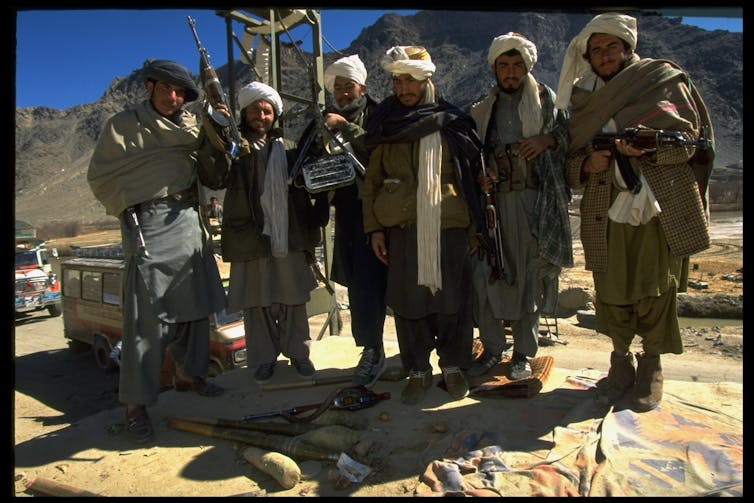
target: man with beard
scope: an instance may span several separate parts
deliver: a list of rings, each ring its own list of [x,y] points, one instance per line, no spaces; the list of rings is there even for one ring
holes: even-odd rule
[[[713,149],[698,149],[695,145],[671,146],[643,149],[630,145],[616,134],[627,128],[644,129],[653,134],[658,130],[679,131],[688,142],[696,141],[704,127],[712,140],[711,125],[706,106],[687,74],[671,61],[640,58],[635,52],[637,41],[636,18],[616,13],[595,16],[570,43],[562,67],[556,105],[563,109],[570,103],[570,130],[571,144],[566,165],[566,178],[571,187],[584,190],[581,206],[581,236],[585,257],[585,269],[593,271],[597,330],[611,338],[613,345],[608,376],[597,384],[597,399],[606,404],[614,403],[630,390],[634,411],[643,412],[656,408],[661,400],[663,383],[660,355],[667,353],[681,354],[683,350],[677,315],[677,292],[686,290],[689,256],[709,247],[708,222],[706,216],[706,193],[714,155]],[[615,134],[615,151],[627,157],[634,175],[622,176],[611,150],[593,150],[592,139],[600,131]],[[629,346],[637,334],[641,337],[643,352],[636,354],[636,369]],[[630,188],[627,179],[637,178],[640,183]]]
[[[497,82],[485,98],[472,106],[470,113],[476,122],[477,131],[484,140],[488,171],[480,180],[482,191],[493,195],[502,240],[503,260],[497,277],[487,260],[474,260],[474,313],[484,351],[475,361],[468,374],[472,376],[483,375],[501,360],[506,343],[503,320],[511,321],[513,348],[509,378],[514,380],[529,377],[532,371],[528,359],[537,355],[540,312],[553,313],[557,304],[558,280],[561,268],[573,266],[572,244],[568,212],[569,192],[565,184],[563,169],[568,143],[566,114],[554,108],[555,94],[549,87],[535,80],[530,71],[537,60],[536,46],[521,34],[510,32],[493,39],[487,58]]]
[[[308,193],[302,188],[288,185],[288,164],[296,155],[295,144],[282,138],[282,131],[272,127],[283,111],[282,99],[275,89],[260,82],[253,82],[239,89],[238,102],[241,118],[240,131],[251,147],[251,153],[234,162],[229,172],[208,185],[212,190],[226,188],[221,242],[223,260],[231,263],[228,302],[229,312],[243,311],[248,366],[256,383],[266,383],[272,379],[277,360],[281,353],[290,360],[299,375],[309,378],[316,373],[310,358],[310,333],[306,308],[311,292],[317,284],[309,264],[321,236],[320,228],[326,220],[326,212],[317,214]]]
[[[141,70],[149,97],[140,105],[116,114],[105,125],[92,155],[87,176],[92,192],[110,215],[117,216],[120,221],[125,263],[123,286],[123,326],[119,398],[126,406],[125,434],[135,443],[147,443],[155,437],[146,407],[156,402],[160,393],[159,378],[166,347],[176,365],[175,390],[191,390],[203,396],[218,396],[225,390],[205,378],[209,361],[209,315],[226,307],[225,295],[211,246],[201,225],[197,180],[205,183],[213,176],[227,172],[231,160],[222,151],[217,150],[198,127],[195,115],[184,109],[184,104],[198,99],[199,91],[189,71],[173,61],[149,59]],[[227,114],[223,105],[217,108]]]
[[[363,188],[364,230],[369,233],[374,254],[388,267],[385,301],[394,312],[397,336],[402,360],[409,370],[409,380],[401,395],[402,403],[417,404],[432,384],[431,351],[436,348],[445,385],[453,400],[460,400],[468,394],[468,384],[462,369],[470,367],[473,324],[471,317],[471,254],[477,245],[476,233],[482,228],[481,209],[478,205],[480,194],[475,180],[481,155],[481,144],[470,117],[442,99],[436,99],[434,85],[431,80],[435,67],[426,49],[418,46],[396,46],[387,51],[380,64],[392,76],[394,94],[383,101],[369,118],[367,146],[373,148]]]
[[[328,197],[335,208],[335,232],[331,279],[347,288],[351,321],[351,331],[357,346],[364,348],[353,376],[353,385],[372,386],[383,372],[386,366],[383,342],[383,330],[386,314],[384,297],[386,282],[386,267],[373,253],[367,236],[364,232],[361,195],[363,182],[361,175],[357,175],[355,183],[331,191]],[[357,54],[338,59],[324,71],[324,82],[326,90],[332,94],[333,100],[324,115],[324,125],[330,132],[322,131],[319,137],[322,141],[314,143],[308,154],[318,157],[324,154],[324,144],[328,144],[332,151],[341,148],[349,149],[363,166],[367,166],[369,155],[365,143],[367,117],[378,104],[366,92],[367,70]],[[302,138],[308,138],[314,127],[318,127],[318,121],[313,121],[303,133]],[[334,134],[343,147],[330,137],[330,133]]]

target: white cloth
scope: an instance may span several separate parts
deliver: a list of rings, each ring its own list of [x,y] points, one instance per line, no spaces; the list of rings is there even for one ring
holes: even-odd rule
[[[262,99],[270,103],[273,107],[277,119],[282,114],[283,108],[282,99],[276,90],[270,86],[260,82],[255,81],[248,84],[240,89],[238,95],[238,109],[243,110],[250,104],[255,101]]]
[[[622,191],[617,195],[616,199],[608,210],[608,215],[610,219],[618,223],[627,223],[633,226],[644,225],[652,218],[661,212],[660,206],[643,174],[640,174],[639,178],[643,186],[637,194],[633,194],[627,190]],[[623,180],[619,172],[616,172],[618,179]]]
[[[515,49],[520,53],[525,64],[527,71],[531,71],[538,58],[536,46],[529,40],[513,34],[512,31],[494,38],[488,51],[487,61],[490,66],[494,66],[496,59],[502,54],[510,50]]]
[[[410,59],[406,51],[416,46],[395,46],[387,50],[381,61],[381,65],[384,70],[394,75],[407,74],[411,75],[414,79],[422,81],[431,77],[436,69],[435,65],[431,62],[431,58],[427,55],[427,59]]]
[[[270,148],[265,174],[263,192],[260,197],[260,204],[263,211],[264,221],[263,234],[270,236],[271,242],[271,252],[273,257],[280,258],[285,257],[288,253],[288,205],[287,164],[284,145],[282,138],[276,138]]]
[[[629,44],[631,50],[635,51],[637,40],[637,28],[636,19],[630,16],[616,13],[605,13],[594,17],[569,44],[563,61],[557,91],[556,108],[564,110],[568,107],[574,83],[579,79],[593,72],[589,63],[583,56],[586,52],[588,40],[593,33],[603,33],[616,36]]]
[[[494,38],[488,52],[487,60],[495,73],[494,63],[496,59],[502,54],[510,50],[515,49],[520,53],[528,72],[523,82],[522,95],[518,108],[518,112],[522,125],[522,133],[525,138],[540,134],[543,125],[542,108],[538,87],[536,80],[531,74],[531,70],[537,59],[537,47],[530,41],[510,32]]]
[[[357,54],[341,58],[328,66],[324,73],[324,83],[325,89],[331,93],[334,93],[334,84],[335,78],[339,76],[345,78],[352,80],[361,86],[365,85],[367,77],[367,71],[365,66]]]
[[[418,267],[417,284],[428,287],[433,295],[442,288],[441,253],[441,178],[442,138],[438,130],[421,138],[419,142],[419,158],[417,200],[417,243]],[[423,103],[433,103],[435,99],[435,90],[431,80],[427,86]]]

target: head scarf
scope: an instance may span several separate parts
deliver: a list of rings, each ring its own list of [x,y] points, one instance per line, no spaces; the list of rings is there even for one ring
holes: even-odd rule
[[[143,66],[143,76],[145,81],[152,79],[185,88],[185,103],[194,101],[199,97],[199,90],[190,73],[184,66],[169,60],[165,60],[147,59]]]
[[[239,111],[244,109],[253,102],[261,99],[266,101],[272,105],[277,118],[282,114],[283,108],[282,99],[276,90],[270,86],[260,82],[255,81],[248,84],[240,89],[238,95],[238,101]]]
[[[637,41],[637,29],[636,18],[618,13],[606,13],[595,16],[570,43],[566,51],[560,75],[555,106],[559,109],[567,109],[574,83],[592,71],[590,64],[583,56],[586,52],[588,41],[591,35],[597,33],[603,33],[615,36],[628,43],[631,50],[635,52]]]
[[[540,134],[543,125],[542,108],[537,82],[530,72],[537,60],[537,50],[535,44],[523,37],[509,32],[494,38],[489,49],[487,59],[494,72],[494,65],[497,58],[502,54],[514,49],[520,53],[527,69],[527,74],[524,78],[522,88],[522,94],[518,109],[519,117],[522,124],[522,131],[524,138]]]
[[[334,84],[335,78],[339,76],[345,78],[352,80],[361,86],[365,85],[367,77],[367,71],[363,63],[360,59],[358,55],[351,55],[351,56],[340,58],[329,66],[324,73],[324,83],[325,89],[331,93],[334,93]]]
[[[514,49],[520,53],[525,64],[528,72],[531,72],[533,66],[537,61],[538,56],[536,47],[532,42],[525,38],[517,35],[512,32],[509,32],[503,35],[500,35],[494,38],[488,51],[487,61],[490,66],[494,66],[496,59],[502,54]]]
[[[394,75],[405,74],[411,75],[414,79],[422,81],[430,78],[433,74],[436,68],[432,62],[429,54],[425,48],[420,46],[395,46],[387,50],[381,61],[381,65],[384,70]]]
[[[419,138],[419,155],[417,201],[417,252],[418,260],[417,283],[429,288],[433,295],[442,288],[441,253],[441,182],[440,173],[442,153],[442,138],[439,130]],[[434,74],[435,67],[427,50],[420,46],[394,46],[386,52],[381,61],[382,68],[393,75],[407,74],[419,81],[427,80]],[[435,88],[429,80],[421,104],[435,103]]]

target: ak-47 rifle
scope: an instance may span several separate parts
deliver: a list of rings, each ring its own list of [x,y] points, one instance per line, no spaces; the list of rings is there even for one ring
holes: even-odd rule
[[[492,269],[489,282],[491,284],[505,276],[505,264],[502,233],[496,204],[495,195],[499,181],[497,177],[492,180],[492,188],[488,191],[484,192],[485,199],[484,208],[486,219],[488,236],[492,243],[493,250],[487,254],[487,260]],[[481,155],[481,163],[483,176],[487,176],[487,171],[484,150]]]
[[[207,50],[202,46],[195,28],[195,20],[187,15],[187,19],[200,55],[200,80],[207,96],[205,107],[206,114],[220,130],[222,138],[227,145],[227,154],[234,160],[242,154],[247,154],[249,150],[248,143],[244,141],[237,126],[233,113],[216,72],[211,64]],[[217,111],[217,105],[224,105],[229,113],[228,117]]]
[[[391,396],[390,392],[377,393],[363,386],[352,386],[335,390],[324,402],[316,404],[312,404],[294,407],[287,409],[269,412],[247,415],[242,417],[241,421],[246,422],[275,417],[282,417],[291,421],[295,421],[299,422],[312,420],[326,410],[346,410],[353,411],[372,406],[382,400],[389,399]],[[296,418],[297,414],[314,409],[316,412],[304,418]]]
[[[693,146],[705,150],[711,146],[711,141],[707,136],[708,126],[703,125],[700,130],[700,137],[696,140],[687,140],[680,131],[651,129],[647,128],[626,128],[620,133],[599,133],[593,138],[592,147],[596,150],[610,150],[615,158],[621,175],[630,191],[635,194],[641,190],[642,184],[639,178],[634,171],[627,156],[618,152],[615,146],[615,139],[624,140],[629,145],[642,150],[646,153],[655,152],[658,148],[671,147]]]

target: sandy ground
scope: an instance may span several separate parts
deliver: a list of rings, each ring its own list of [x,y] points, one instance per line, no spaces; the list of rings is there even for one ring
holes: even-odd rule
[[[170,417],[196,416],[237,420],[248,414],[280,410],[324,401],[339,385],[318,386],[272,391],[260,389],[245,368],[215,378],[228,391],[220,398],[204,398],[191,393],[164,392],[149,412],[156,427],[157,441],[148,447],[134,448],[122,434],[123,410],[110,395],[109,407],[69,422],[60,416],[69,399],[61,397],[61,402],[41,401],[38,395],[14,392],[14,494],[19,497],[43,494],[26,488],[29,483],[43,479],[105,496],[229,496],[234,495],[315,496],[412,496],[428,463],[450,451],[458,434],[471,429],[482,431],[516,429],[505,422],[505,416],[537,404],[570,378],[594,371],[606,373],[610,348],[608,340],[570,318],[557,319],[557,342],[541,346],[539,356],[551,355],[555,365],[541,392],[531,399],[467,398],[455,402],[437,385],[440,379],[435,354],[432,359],[435,384],[418,406],[404,406],[399,399],[404,382],[378,381],[373,391],[392,395],[372,407],[347,413],[368,425],[357,433],[360,448],[347,450],[372,470],[362,482],[345,483],[333,461],[298,461],[305,478],[292,489],[284,490],[272,477],[249,464],[241,455],[245,444],[177,430],[167,425]],[[684,354],[664,357],[666,398],[679,397],[734,418],[743,423],[743,324],[728,327],[697,327],[686,335],[690,338]],[[713,248],[691,260],[701,265],[696,272],[710,284],[706,292],[743,293],[742,285],[722,278],[742,268],[742,236],[715,238]],[[328,335],[312,344],[312,357],[320,377],[349,374],[360,356],[351,336],[347,311],[342,311],[343,329],[339,335]],[[16,357],[25,351],[28,356],[67,350],[25,348],[19,339],[28,332],[45,331],[47,321],[15,327]],[[584,272],[578,249],[576,268],[563,272],[561,290],[570,286],[591,287],[590,274]],[[385,346],[390,364],[398,364],[398,350],[391,318],[385,326]],[[272,383],[302,383],[292,367],[282,358]],[[325,316],[311,318],[311,333],[316,338]]]

